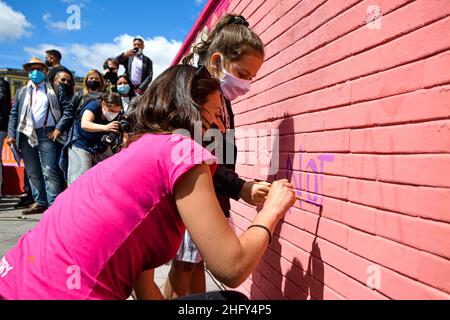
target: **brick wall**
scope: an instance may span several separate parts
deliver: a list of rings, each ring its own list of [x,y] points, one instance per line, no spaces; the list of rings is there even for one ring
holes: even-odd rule
[[[233,102],[237,127],[243,131],[238,137],[238,172],[242,177],[274,179],[249,160],[252,150],[252,139],[245,134],[250,129],[280,129],[279,171],[275,178],[288,178],[293,181],[301,198],[276,229],[274,240],[256,269],[239,289],[254,299],[450,299],[450,8],[450,0],[302,0],[228,0],[208,2],[212,9],[202,25],[211,25],[223,11],[243,14],[266,45],[266,59],[249,93]],[[255,209],[241,202],[233,202],[230,222],[238,234],[247,228],[256,214]]]

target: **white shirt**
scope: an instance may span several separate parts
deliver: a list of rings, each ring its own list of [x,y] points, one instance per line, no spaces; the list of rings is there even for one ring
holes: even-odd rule
[[[136,86],[140,85],[142,81],[143,67],[143,55],[139,56],[134,56],[133,59],[131,69],[131,73],[130,77],[131,83],[135,86]]]
[[[128,97],[122,97],[122,105],[125,112],[128,110],[129,106],[130,98]]]
[[[53,117],[49,108],[49,101],[47,96],[46,91],[45,83],[43,82],[38,86],[34,85],[30,80],[27,85],[27,94],[24,101],[29,101],[29,106],[34,124],[35,129],[39,129],[44,127],[46,115],[48,110],[47,127],[55,126],[55,123]],[[28,107],[27,105],[23,107]]]

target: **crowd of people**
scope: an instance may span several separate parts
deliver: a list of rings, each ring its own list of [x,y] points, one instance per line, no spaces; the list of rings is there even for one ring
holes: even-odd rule
[[[226,131],[234,129],[234,117],[231,101],[247,93],[264,60],[264,44],[241,15],[226,14],[207,37],[194,46],[192,53],[183,59],[182,64],[170,67],[153,81],[152,60],[143,54],[144,40],[135,38],[132,49],[104,62],[103,71],[89,70],[83,82],[83,90],[75,93],[73,75],[60,64],[61,54],[55,50],[48,51],[45,63],[34,57],[24,67],[30,78],[28,84],[16,93],[8,124],[7,143],[22,153],[34,203],[22,213],[29,214],[46,212],[37,226],[21,238],[18,244],[3,258],[10,270],[0,280],[0,299],[125,299],[133,292],[138,299],[174,298],[205,291],[205,262],[215,277],[234,288],[244,281],[259,261],[272,237],[273,230],[296,200],[293,185],[285,179],[271,183],[243,180],[235,171],[236,145],[227,138]],[[203,132],[213,128],[222,133],[223,150],[234,150],[234,163],[219,163],[214,155],[188,137],[174,133],[181,128],[193,134],[199,121]],[[229,225],[230,199],[240,200],[262,208],[248,229],[238,238]],[[153,280],[153,269],[171,260],[172,265],[162,293]],[[74,265],[78,267],[81,285],[67,289],[67,268]],[[173,157],[173,149],[190,151],[177,161]],[[36,256],[36,262],[30,264],[25,257]],[[126,68],[123,75],[118,74],[120,64]]]
[[[24,215],[42,213],[53,204],[56,197],[86,171],[99,162],[107,158],[120,149],[124,133],[118,122],[119,114],[125,114],[133,98],[142,94],[151,82],[153,75],[152,60],[143,54],[144,40],[137,38],[133,40],[133,49],[120,55],[116,58],[109,58],[104,62],[103,71],[91,70],[84,77],[82,90],[75,92],[75,81],[72,73],[61,64],[62,54],[56,50],[47,50],[45,63],[34,56],[24,67],[30,78],[26,86],[17,91],[12,108],[8,107],[11,97],[5,94],[2,110],[5,114],[2,118],[3,136],[7,136],[7,143],[20,152],[24,161],[26,172],[26,195],[16,207],[29,206],[22,211]],[[2,90],[9,93],[9,84],[2,78]],[[118,75],[120,64],[124,65],[126,69],[124,74]],[[114,141],[107,140],[108,134]]]

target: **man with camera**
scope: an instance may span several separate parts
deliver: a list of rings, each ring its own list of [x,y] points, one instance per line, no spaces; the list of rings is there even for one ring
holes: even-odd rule
[[[68,185],[70,185],[85,172],[98,163],[113,155],[114,151],[120,147],[122,138],[120,122],[118,121],[122,106],[121,96],[116,93],[111,93],[103,96],[86,104],[80,112],[80,116],[75,122],[73,130],[69,135],[73,134],[68,152]]]
[[[106,93],[117,92],[118,71],[120,66],[118,62],[118,61],[113,58],[109,58],[107,59],[106,59],[103,65],[104,73],[103,75],[106,83],[106,87],[105,91]]]
[[[115,58],[119,63],[124,66],[126,70],[126,74],[127,78],[131,80],[132,86],[136,95],[143,94],[146,89],[152,80],[153,74],[153,64],[151,59],[143,54],[144,46],[144,40],[140,38],[135,38],[133,41],[133,49],[123,53]]]

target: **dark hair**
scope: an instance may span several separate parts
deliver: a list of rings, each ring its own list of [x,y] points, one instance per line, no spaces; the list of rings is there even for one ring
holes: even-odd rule
[[[104,102],[111,105],[117,105],[122,106],[122,101],[121,96],[117,93],[111,92],[113,93],[109,93],[102,96],[101,99]]]
[[[108,63],[109,62],[111,61],[114,65],[115,64],[118,68],[119,66],[119,62],[114,58],[109,58],[105,60],[103,64],[103,69],[105,70],[109,68]]]
[[[125,75],[127,74],[123,74],[119,76],[118,76],[117,80],[117,84],[121,78],[124,78],[130,86],[130,90],[128,94],[128,96],[130,99],[136,96],[135,95],[133,88],[132,90],[132,85],[130,79]]]
[[[182,64],[190,64],[193,62],[195,53],[199,56],[199,63],[210,67],[209,63],[209,59],[215,52],[219,52],[223,54],[225,58],[231,61],[236,61],[241,60],[244,55],[251,54],[264,58],[264,44],[257,34],[250,29],[248,23],[242,15],[226,14],[218,22],[212,31],[208,33],[207,37],[193,47],[193,51],[182,60]]]
[[[143,43],[144,45],[144,40],[141,38],[137,37],[133,39],[133,44],[135,41],[139,41]]]
[[[197,68],[187,65],[176,65],[169,68],[165,71],[153,81],[140,100],[138,105],[134,114],[135,128],[135,134],[129,142],[135,141],[145,133],[172,132],[178,129],[186,129],[193,137],[196,122],[201,122],[201,104],[205,102],[209,94],[220,90],[220,85],[218,81],[207,75],[197,73]]]
[[[58,59],[60,61],[62,59],[62,55],[61,54],[58,50],[52,49],[51,50],[47,50],[46,53],[46,54],[51,55]]]

